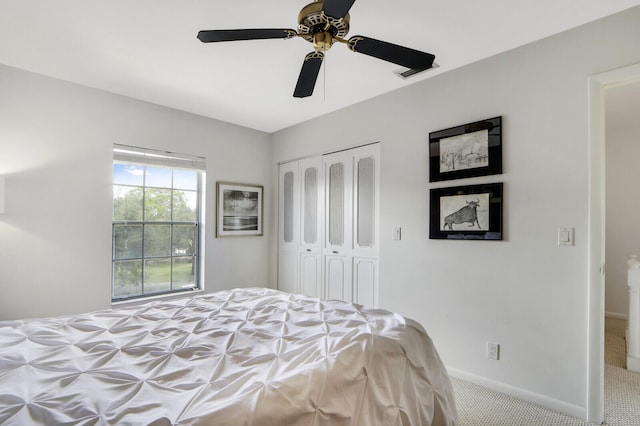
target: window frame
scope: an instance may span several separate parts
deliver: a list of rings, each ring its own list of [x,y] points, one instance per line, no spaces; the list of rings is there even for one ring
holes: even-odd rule
[[[114,154],[112,164],[112,172],[117,164],[131,165],[142,167],[144,171],[141,184],[129,184],[115,183],[115,174],[111,180],[112,189],[114,197],[116,187],[142,190],[141,204],[142,214],[141,220],[115,220],[114,215],[115,202],[112,206],[111,302],[116,303],[144,299],[193,291],[202,291],[204,287],[204,219],[206,191],[206,166],[203,158],[126,146],[114,144]],[[140,293],[116,296],[116,265],[120,262],[140,261]],[[148,220],[146,216],[146,198],[148,189],[163,189],[171,191],[171,220]],[[139,256],[120,257],[116,256],[116,229],[120,226],[140,226],[141,235]],[[169,261],[170,273],[169,289],[163,291],[145,292],[145,286],[151,285],[146,281],[146,262],[156,260]],[[147,226],[169,226],[169,252],[165,255],[146,255],[145,239]],[[174,197],[176,191],[195,192],[196,197],[195,216],[194,221],[174,220]],[[181,226],[190,226],[194,228],[194,239],[192,254],[175,254],[174,249],[175,228]],[[175,259],[191,259],[193,266],[193,285],[175,288],[174,273]],[[171,169],[171,188],[147,185],[147,167]],[[175,187],[174,170],[185,170],[196,172],[197,181],[195,190]]]

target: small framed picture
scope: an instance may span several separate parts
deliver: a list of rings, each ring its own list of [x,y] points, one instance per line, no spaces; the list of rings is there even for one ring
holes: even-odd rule
[[[502,173],[502,116],[488,119],[429,133],[429,180],[433,182],[497,174]]]
[[[217,182],[217,192],[216,237],[245,236],[263,236],[263,186],[255,185],[221,182]]]
[[[503,183],[498,183],[484,184],[432,189],[430,191],[430,239],[485,240],[503,240],[502,223]]]

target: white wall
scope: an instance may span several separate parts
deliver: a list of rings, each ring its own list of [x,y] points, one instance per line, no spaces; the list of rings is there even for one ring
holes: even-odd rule
[[[411,86],[269,136],[262,133],[5,67],[0,65],[0,175],[6,175],[6,213],[0,217],[0,319],[64,314],[108,307],[110,298],[111,204],[111,149],[114,142],[206,156],[208,161],[207,268],[207,290],[276,282],[276,202],[277,162],[333,149],[381,140],[381,200],[380,305],[419,320],[429,330],[445,363],[455,370],[498,384],[578,416],[586,411],[588,292],[588,137],[587,76],[639,62],[640,7],[627,12],[418,83]],[[428,188],[496,181],[505,182],[505,242],[428,240]],[[428,132],[502,114],[504,126],[504,175],[430,184],[427,175],[427,140]],[[265,237],[237,239],[214,239],[214,184],[218,180],[265,184]],[[575,247],[556,246],[557,226],[576,227]],[[483,356],[487,339],[502,344],[501,361],[489,361]],[[403,241],[390,240],[393,226],[403,226]]]
[[[0,217],[0,319],[48,316],[93,310],[110,307],[112,193],[111,186],[113,142],[203,156],[207,157],[206,250],[206,292],[240,286],[264,286],[269,285],[268,228],[264,237],[215,239],[215,182],[219,180],[265,184],[265,219],[268,224],[272,189],[268,184],[271,166],[264,159],[270,156],[269,136],[263,133],[41,76],[0,65],[0,175],[6,175],[6,213]]]
[[[616,317],[624,317],[628,316],[629,300],[629,288],[627,284],[627,266],[626,262],[630,254],[640,255],[640,221],[636,217],[640,211],[640,200],[638,186],[640,179],[640,123],[636,109],[627,127],[608,128],[605,138],[606,159],[606,277],[605,310],[607,314]],[[609,110],[610,102],[608,98],[607,103],[607,110]],[[615,90],[625,89],[621,87]]]
[[[588,205],[589,195],[588,76],[640,61],[640,24],[640,7],[623,13],[433,78],[274,134],[273,169],[279,161],[365,142],[381,140],[381,203],[380,302],[382,307],[398,311],[423,323],[433,338],[446,365],[458,373],[574,415],[587,417],[588,269]],[[428,240],[428,188],[484,182],[504,182],[504,242]],[[503,115],[503,175],[429,184],[427,170],[428,132],[499,115]],[[575,227],[575,247],[557,246],[557,227]],[[501,358],[498,362],[485,359],[485,341],[501,343]],[[392,227],[402,226],[402,241],[392,241]]]

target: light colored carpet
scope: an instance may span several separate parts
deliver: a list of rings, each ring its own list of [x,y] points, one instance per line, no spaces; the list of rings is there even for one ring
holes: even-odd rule
[[[536,405],[456,378],[452,378],[456,399],[460,426],[540,426],[544,425],[563,426],[593,426],[593,424]]]
[[[640,426],[640,374],[626,370],[626,349],[625,336],[626,320],[606,318],[605,326],[605,424],[613,426]]]
[[[588,426],[593,426],[594,424],[497,392],[456,378],[452,378],[457,404],[460,426],[467,426]],[[640,374],[627,371],[624,335],[626,321],[607,318],[605,328],[605,426],[640,426]]]

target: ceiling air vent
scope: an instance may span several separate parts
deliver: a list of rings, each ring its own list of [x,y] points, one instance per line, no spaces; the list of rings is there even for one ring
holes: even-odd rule
[[[423,73],[424,72],[440,67],[434,62],[432,67],[424,70],[409,69],[405,69],[405,68],[394,71],[393,72],[401,78],[403,79],[407,79]]]

